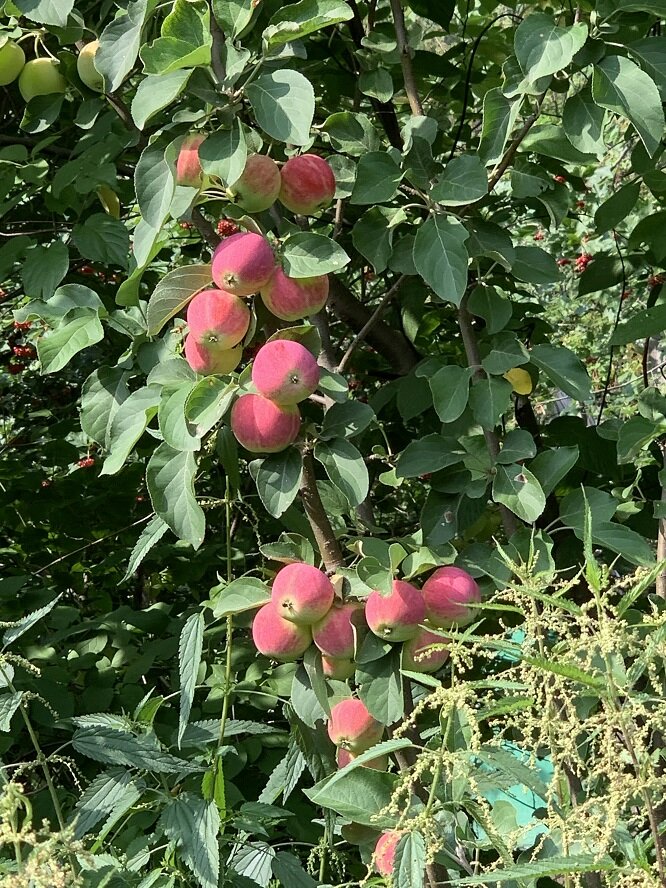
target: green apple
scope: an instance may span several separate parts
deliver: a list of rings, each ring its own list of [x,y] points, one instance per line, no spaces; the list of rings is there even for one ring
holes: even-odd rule
[[[28,102],[36,96],[58,93],[64,93],[66,88],[66,82],[60,71],[60,66],[57,60],[50,58],[39,58],[26,63],[20,74],[18,84],[23,99]]]
[[[0,86],[4,86],[14,81],[19,75],[25,64],[25,55],[22,48],[13,41],[9,40],[0,48]]]
[[[95,40],[85,45],[80,52],[77,61],[77,69],[79,76],[84,84],[94,91],[100,92],[104,92],[104,78],[97,70],[94,64],[94,58],[99,46],[99,40]]]

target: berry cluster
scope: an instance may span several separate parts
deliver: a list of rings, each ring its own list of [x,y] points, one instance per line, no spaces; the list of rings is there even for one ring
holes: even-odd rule
[[[95,463],[95,459],[89,456],[81,459],[77,462],[78,467],[83,468],[88,468],[92,467]]]
[[[582,273],[593,260],[594,257],[590,254],[586,253],[583,253],[577,257],[575,261],[575,270]]]
[[[238,225],[230,219],[223,219],[218,222],[216,228],[217,234],[222,238],[228,237],[238,233],[240,230]]]

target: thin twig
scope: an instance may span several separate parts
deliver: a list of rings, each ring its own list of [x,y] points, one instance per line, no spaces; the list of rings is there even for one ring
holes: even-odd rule
[[[458,317],[459,325],[467,359],[468,366],[474,371],[474,376],[478,379],[485,378],[485,372],[482,368],[478,344],[472,324],[472,316],[466,307],[466,295],[459,308]],[[501,503],[499,509],[505,533],[508,539],[517,531],[518,525],[514,514]],[[494,463],[500,450],[498,437],[493,429],[484,429],[483,432],[489,454]]]
[[[303,455],[303,467],[300,491],[304,509],[314,535],[316,543],[327,571],[333,572],[344,564],[343,554],[323,504],[317,487],[314,460],[311,450],[304,450]]]
[[[118,530],[96,540],[89,542],[82,546],[61,556],[38,570],[32,573],[33,576],[37,576],[50,568],[74,555],[90,548],[108,540],[116,537],[122,533],[147,521],[152,518],[154,513],[150,514]]]
[[[512,141],[498,165],[494,169],[489,179],[488,188],[488,193],[492,192],[504,173],[511,164],[516,153],[521,144],[540,115],[543,102],[547,93],[547,89],[537,98],[535,110],[527,117],[521,129]]]
[[[194,208],[191,214],[191,218],[193,223],[207,244],[214,250],[219,244],[221,239],[215,231],[211,223],[206,219],[198,208]]]
[[[666,558],[666,518],[662,517],[659,519],[657,549],[657,562],[663,562]],[[666,599],[666,570],[657,577],[656,584],[656,589],[657,595],[663,599]],[[661,440],[659,444],[662,455],[663,468],[666,472],[666,440]],[[666,504],[666,485],[662,485],[661,492],[661,500],[662,504]]]
[[[359,331],[347,349],[339,363],[336,370],[337,373],[343,373],[351,357],[358,346],[366,337],[368,333],[374,325],[380,318],[382,314],[401,286],[406,276],[402,274],[395,283],[389,289],[369,319]]]
[[[623,255],[617,239],[615,237],[614,242],[620,261],[622,270],[621,287],[620,295],[613,327],[611,331],[611,340],[619,324],[627,283],[626,268]],[[601,423],[603,414],[605,408],[612,375],[613,363],[615,349],[612,344],[610,347],[608,368],[599,411],[596,424],[597,426]]]
[[[225,36],[214,15],[214,11],[211,7],[210,14],[210,30],[212,38],[211,55],[211,62],[213,71],[219,84],[222,84],[226,78],[226,71],[223,59],[223,51],[225,40]]]
[[[396,34],[398,49],[400,53],[401,64],[405,89],[413,116],[423,116],[423,109],[416,84],[412,66],[409,43],[407,36],[401,0],[390,0]]]

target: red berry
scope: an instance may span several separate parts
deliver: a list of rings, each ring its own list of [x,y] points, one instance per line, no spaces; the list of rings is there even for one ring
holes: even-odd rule
[[[135,501],[138,503],[140,503],[144,502],[144,496],[140,495],[139,495],[135,497]]]
[[[544,240],[545,234],[541,231],[537,231],[534,235],[534,240],[536,241],[540,241]]]
[[[7,368],[9,373],[13,375],[17,375],[23,372],[27,368],[23,363],[13,363],[9,364]]]
[[[656,275],[651,275],[648,279],[648,285],[652,288],[662,285],[666,281],[666,277],[660,273]]]
[[[580,209],[584,209],[586,205],[585,201],[581,200],[578,200],[576,203],[576,207]]]
[[[88,265],[83,265],[80,269],[80,273],[84,275],[93,275],[95,274],[95,270],[92,266]]]
[[[52,482],[48,479],[44,479],[43,481],[42,479],[40,486],[43,488],[47,488],[51,486]]]
[[[566,178],[562,175],[558,175],[554,177],[554,181],[559,182],[557,183],[563,184],[567,182]]]
[[[239,226],[234,222],[228,219],[221,219],[217,225],[217,233],[222,238],[230,236],[239,232],[240,230]]]
[[[571,259],[564,257],[557,259],[557,264],[562,267],[567,266],[571,264]]]
[[[95,461],[93,457],[87,457],[79,460],[77,465],[82,468],[88,468],[94,465]]]
[[[179,221],[179,227],[184,230],[188,230],[192,228],[192,224],[189,222],[185,221],[181,221],[180,223]]]
[[[376,276],[375,272],[369,269],[365,271],[363,276],[365,281],[369,282],[375,280]]]
[[[427,472],[429,473],[422,474],[420,477],[421,480],[428,481],[432,478],[432,473]]]
[[[30,329],[31,325],[31,321],[27,321],[23,322],[14,321],[14,328],[18,330],[26,330]]]

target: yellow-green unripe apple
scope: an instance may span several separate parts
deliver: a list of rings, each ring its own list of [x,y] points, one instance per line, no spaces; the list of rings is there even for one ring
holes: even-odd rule
[[[9,40],[0,48],[0,86],[4,86],[14,81],[19,75],[25,64],[25,55],[22,48],[13,41]]]
[[[50,58],[41,58],[27,62],[21,71],[18,82],[19,90],[23,98],[27,102],[37,96],[59,93],[64,93],[66,89],[66,82],[60,71],[60,66],[57,60]]]
[[[81,50],[77,59],[77,71],[82,82],[91,89],[98,92],[104,92],[104,78],[97,70],[94,63],[94,58],[99,46],[99,40],[94,40],[84,46]]]

